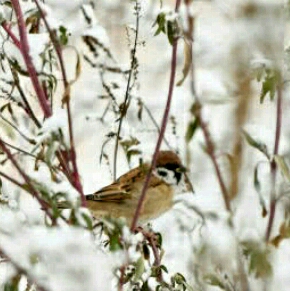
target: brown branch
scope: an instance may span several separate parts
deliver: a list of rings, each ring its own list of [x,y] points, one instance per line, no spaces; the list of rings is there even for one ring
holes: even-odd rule
[[[27,188],[23,186],[24,185],[15,179],[11,177],[4,173],[5,172],[0,171],[0,176],[4,177],[6,179],[23,190],[27,191],[31,194],[32,194]]]
[[[283,85],[281,80],[279,80],[279,84],[277,86],[277,96],[276,119],[275,141],[274,145],[273,156],[272,160],[270,164],[271,178],[272,184],[270,198],[270,205],[269,218],[266,231],[265,240],[267,242],[268,242],[270,238],[275,216],[277,200],[275,188],[277,172],[277,165],[274,158],[278,154],[280,141],[282,122],[282,100],[283,95],[282,91],[283,89]]]
[[[35,144],[36,143],[34,139],[27,137],[24,133],[23,134],[19,128],[5,117],[4,117],[2,113],[0,113],[0,118],[16,131],[21,137],[29,143],[31,144]]]
[[[173,90],[175,85],[176,63],[177,63],[177,54],[178,38],[175,38],[172,45],[171,71],[170,76],[169,88],[166,106],[163,116],[162,122],[160,128],[160,132],[155,149],[154,155],[153,156],[152,163],[146,177],[138,203],[132,222],[131,227],[131,232],[136,228],[138,220],[146,194],[153,171],[155,167],[158,154],[165,132],[168,121],[169,113],[173,94]],[[175,12],[178,12],[181,0],[176,0]]]
[[[198,116],[196,116],[201,123],[201,127],[204,134],[208,149],[210,149],[211,153],[211,159],[214,165],[215,170],[218,178],[219,184],[223,194],[223,198],[225,203],[226,208],[229,212],[231,210],[230,206],[230,202],[227,189],[224,181],[222,177],[220,169],[216,159],[214,145],[211,139],[209,130],[208,130],[207,126],[203,120],[201,114],[201,104],[197,95],[195,88],[195,65],[191,57],[192,62],[191,63],[191,67],[190,71],[191,77],[191,90],[197,104],[197,112]],[[236,255],[238,263],[239,277],[241,286],[241,290],[245,291],[249,291],[249,285],[247,275],[244,268],[244,263],[240,255],[239,250]],[[190,0],[186,0],[186,6],[188,25],[189,28],[187,36],[191,39],[194,35],[194,20],[190,11],[190,7],[191,3]],[[243,120],[240,116],[238,123]],[[245,97],[245,92],[242,96]],[[192,44],[191,46],[191,53],[192,51]],[[233,227],[232,223],[230,227]]]
[[[33,111],[22,89],[20,86],[20,83],[16,81],[16,83],[15,84],[22,99],[25,106],[25,112],[27,112],[28,116],[32,119],[34,123],[37,127],[37,128],[41,128],[41,125]],[[13,72],[12,73],[13,75]]]
[[[137,6],[139,2],[137,0],[135,4],[136,14],[136,21],[135,36],[133,48],[131,51],[131,62],[129,74],[127,84],[125,96],[122,108],[120,108],[120,115],[118,129],[117,131],[115,144],[114,153],[113,174],[114,180],[116,180],[117,176],[117,160],[118,150],[120,135],[122,127],[123,119],[125,118],[130,102],[131,81],[136,65],[136,59],[137,47],[139,32],[139,20],[140,16],[138,12],[138,8]]]
[[[12,5],[15,11],[17,18],[19,32],[20,38],[20,51],[23,57],[33,86],[40,105],[44,114],[46,118],[50,117],[52,113],[49,105],[45,97],[45,95],[38,79],[37,73],[29,53],[30,49],[28,41],[27,33],[25,24],[21,8],[18,0],[11,0]],[[17,43],[14,44],[17,46]]]
[[[69,177],[71,177],[70,181],[75,188],[80,193],[82,206],[86,206],[86,199],[83,190],[77,165],[76,159],[76,155],[74,139],[73,132],[73,127],[71,111],[70,102],[70,85],[67,79],[64,63],[63,59],[62,48],[58,40],[54,31],[52,31],[46,19],[46,17],[38,2],[38,0],[34,0],[42,18],[44,22],[46,28],[49,34],[58,58],[60,65],[64,86],[65,95],[66,95],[64,99],[67,106],[68,126],[69,130],[70,148],[70,158],[72,162],[73,171]]]
[[[48,205],[44,200],[42,200],[38,192],[32,184],[30,179],[26,174],[21,168],[16,161],[13,155],[12,155],[10,151],[5,145],[2,139],[0,137],[0,146],[5,154],[6,154],[8,158],[13,165],[17,170],[19,173],[23,178],[29,188],[29,190],[31,193],[37,200],[40,204],[42,208],[50,219],[53,221],[55,221],[54,220],[49,210]]]
[[[211,159],[216,173],[221,190],[226,209],[227,211],[231,211],[230,201],[228,191],[226,186],[219,166],[217,160],[215,153],[215,147],[210,135],[207,124],[206,124],[201,115],[201,108],[197,110],[200,113],[196,113],[196,117],[198,118],[200,126],[203,132],[207,148],[207,152]],[[199,104],[201,107],[200,103]]]
[[[215,152],[215,147],[213,142],[207,125],[203,118],[201,113],[202,105],[196,91],[195,86],[195,65],[192,57],[190,72],[191,77],[190,82],[191,91],[195,101],[196,110],[194,111],[195,116],[199,122],[199,124],[204,136],[208,154],[213,164],[214,168],[222,194],[226,210],[231,211],[230,200],[229,194],[219,166]],[[194,21],[189,11],[189,1],[187,1],[187,14],[189,26],[189,30],[187,33],[190,43],[191,48],[190,50],[192,53],[192,39],[194,31],[193,32],[194,26]]]
[[[9,37],[11,37],[12,40],[15,46],[20,50],[21,50],[21,46],[20,42],[12,31],[10,26],[8,25],[6,21],[5,21],[1,24],[4,30],[5,30]]]
[[[65,68],[63,60],[62,51],[61,45],[56,37],[55,32],[52,31],[46,19],[46,15],[45,14],[41,8],[39,4],[38,0],[34,0],[35,3],[40,13],[41,17],[43,20],[46,28],[49,34],[57,55],[60,64],[62,76],[63,76],[64,87],[67,88],[68,84]]]

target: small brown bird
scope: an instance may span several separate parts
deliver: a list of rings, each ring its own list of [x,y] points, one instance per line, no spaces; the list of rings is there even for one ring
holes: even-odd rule
[[[160,151],[157,158],[156,167],[153,172],[139,218],[140,222],[144,222],[157,217],[170,209],[173,205],[173,198],[175,193],[183,193],[193,191],[192,186],[186,174],[186,170],[179,158],[173,151]],[[87,207],[91,211],[94,218],[109,217],[117,218],[122,217],[126,218],[127,222],[131,223],[141,194],[145,179],[150,167],[150,163],[146,163],[129,171],[120,177],[113,183],[102,188],[93,194],[86,195]],[[67,208],[61,206],[59,208]]]

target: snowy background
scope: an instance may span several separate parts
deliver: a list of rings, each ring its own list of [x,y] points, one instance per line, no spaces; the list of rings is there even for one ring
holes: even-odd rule
[[[202,114],[207,123],[216,147],[216,156],[228,187],[230,183],[229,155],[233,153],[237,140],[241,139],[241,166],[239,172],[238,191],[231,201],[232,215],[226,212],[219,184],[210,159],[203,149],[204,138],[200,128],[187,146],[184,138],[188,124],[192,118],[190,110],[193,101],[188,78],[181,87],[175,87],[170,119],[165,136],[171,148],[177,151],[190,170],[190,177],[195,189],[195,195],[189,193],[178,197],[178,202],[172,210],[152,222],[154,230],[162,233],[164,253],[163,264],[168,267],[169,277],[176,272],[182,273],[195,290],[221,290],[219,286],[205,285],[197,281],[197,273],[205,274],[218,273],[222,279],[226,273],[230,282],[238,281],[239,269],[243,263],[248,274],[248,262],[241,255],[240,243],[249,241],[258,245],[259,250],[267,249],[273,272],[268,276],[256,276],[253,271],[248,277],[250,290],[288,290],[290,282],[289,270],[290,250],[289,239],[282,240],[278,247],[266,246],[264,240],[269,216],[263,218],[261,204],[253,183],[255,166],[261,161],[258,174],[261,187],[261,196],[268,210],[270,199],[271,179],[269,163],[261,153],[247,144],[241,133],[241,126],[256,139],[267,145],[269,153],[273,152],[276,122],[276,103],[267,96],[261,105],[259,100],[261,84],[252,78],[251,87],[242,92],[237,78],[240,72],[252,72],[255,67],[269,66],[283,70],[285,81],[288,76],[288,68],[283,63],[284,58],[283,49],[288,47],[286,24],[278,8],[284,4],[274,0],[255,1],[218,0],[214,1],[193,1],[190,10],[195,19],[194,54],[196,91],[202,102]],[[89,232],[64,225],[50,230],[43,225],[43,214],[37,202],[2,178],[2,195],[8,199],[10,205],[1,205],[0,220],[0,248],[15,267],[5,262],[0,263],[0,289],[19,270],[46,290],[117,290],[113,272],[125,259],[122,253],[107,253],[95,240]],[[106,57],[105,53],[97,57],[97,62],[126,69],[130,67],[130,50],[133,40],[132,28],[136,24],[131,1],[98,1],[92,10],[89,1],[45,1],[45,7],[51,27],[65,26],[70,33],[69,42],[64,55],[68,79],[73,80],[75,76],[77,55],[73,47],[81,54],[91,55],[81,40],[82,35],[93,35],[112,52],[116,63]],[[145,161],[151,159],[159,132],[147,113],[143,110],[143,120],[139,121],[137,115],[139,97],[143,101],[156,120],[160,124],[168,92],[171,55],[171,47],[164,35],[153,36],[157,28],[151,28],[160,9],[160,1],[141,1],[141,15],[137,58],[139,63],[137,83],[134,88],[132,101],[122,131],[122,138],[138,137],[140,143],[137,147]],[[81,75],[73,85],[71,99],[78,168],[85,193],[91,193],[97,189],[110,183],[113,179],[113,157],[115,138],[106,143],[104,150],[109,158],[100,160],[101,151],[108,134],[117,130],[116,116],[111,110],[100,121],[109,101],[98,96],[106,94],[98,68],[93,68],[82,58],[81,63]],[[67,133],[66,111],[59,109],[62,89],[60,81],[55,96],[55,108],[53,117],[45,121],[38,143],[55,128],[60,127]],[[46,184],[70,193],[69,199],[74,200],[78,195],[68,182],[53,186],[48,179],[49,173],[44,165],[35,173],[33,160],[24,157],[20,162],[30,176]],[[286,83],[283,95],[282,132],[280,142],[279,153],[289,162],[289,98]],[[108,85],[114,83],[119,85],[112,89],[119,105],[124,98],[127,83],[120,75],[112,73],[103,76]],[[277,235],[282,221],[287,221],[288,201],[278,203],[272,234],[273,238]],[[117,172],[119,176],[138,164],[140,156],[133,157],[129,165],[120,146],[118,155]],[[33,149],[18,134],[10,133],[1,122],[1,136],[28,151]],[[43,50],[43,45],[49,40],[46,32],[29,38],[34,56]],[[290,183],[278,172],[276,185],[277,193],[286,193]],[[182,77],[183,55],[183,41],[179,41],[177,79]],[[22,60],[12,43],[4,42],[3,52]],[[79,8],[87,4],[87,10],[94,21],[89,28],[84,21]],[[24,117],[18,127],[30,136],[29,129]],[[33,100],[33,95],[28,78],[21,81]],[[164,9],[174,9],[175,1],[163,1]],[[185,25],[186,7],[182,5],[180,11],[181,22]],[[14,170],[11,165],[5,164],[0,170],[11,174]],[[205,217],[206,224],[189,206],[199,209]],[[33,5],[33,1],[21,4],[27,12]],[[229,283],[224,290],[240,290]],[[237,125],[237,118],[240,114],[244,116],[244,121]],[[240,98],[247,98],[246,106],[240,106]],[[21,288],[25,289],[27,283],[23,278]],[[35,67],[39,65],[35,56]],[[167,149],[167,145],[163,143],[162,148]],[[231,217],[233,226],[228,223]],[[4,16],[7,11],[2,7]]]

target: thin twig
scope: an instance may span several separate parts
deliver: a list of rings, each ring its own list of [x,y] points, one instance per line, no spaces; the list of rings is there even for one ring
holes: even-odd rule
[[[138,220],[146,194],[152,174],[156,164],[158,154],[165,132],[168,121],[169,113],[173,94],[173,90],[175,85],[176,65],[177,61],[177,55],[178,37],[173,40],[172,48],[171,69],[169,87],[167,101],[160,129],[160,132],[155,149],[151,165],[146,177],[138,203],[132,222],[131,227],[132,232],[136,228]],[[175,12],[178,12],[181,0],[176,0]]]
[[[133,48],[131,51],[131,61],[130,70],[128,78],[126,91],[124,100],[122,108],[120,108],[120,116],[118,128],[116,136],[115,146],[114,151],[114,155],[113,172],[114,180],[116,180],[117,176],[117,159],[119,142],[120,136],[123,120],[125,118],[130,102],[131,81],[136,64],[136,58],[137,48],[139,33],[139,19],[140,17],[138,7],[139,3],[138,0],[136,0],[135,6],[136,14],[136,21],[135,36]]]
[[[0,118],[5,122],[17,132],[18,132],[21,137],[25,139],[28,143],[33,144],[35,144],[36,143],[34,139],[28,137],[23,133],[19,130],[18,126],[17,126],[10,121],[0,113]]]
[[[16,161],[10,151],[5,145],[1,138],[0,139],[0,146],[5,154],[6,154],[8,158],[23,178],[30,190],[30,191],[35,198],[37,199],[40,204],[42,208],[51,220],[54,221],[54,220],[49,210],[48,205],[45,201],[41,199],[41,197],[38,192],[32,184],[30,179],[26,174],[21,168]]]
[[[15,83],[15,84],[22,99],[25,105],[25,108],[28,115],[33,121],[37,127],[37,128],[41,128],[41,124],[38,120],[31,107],[23,91],[18,82]]]
[[[11,177],[4,173],[5,172],[0,171],[0,176],[4,177],[6,179],[17,186],[23,190],[24,190],[30,193],[31,194],[32,194],[24,185],[15,179]]]
[[[201,105],[199,99],[198,100],[196,96],[196,102],[199,106],[199,108],[196,112],[196,117],[199,121],[200,127],[203,132],[206,144],[207,150],[207,152],[213,164],[221,190],[226,209],[227,211],[231,211],[230,201],[228,191],[225,183],[219,166],[217,160],[215,153],[215,147],[210,134],[208,127],[206,123],[203,119],[201,113]]]
[[[20,40],[20,51],[22,55],[26,65],[28,72],[39,102],[45,117],[47,118],[51,116],[51,109],[48,102],[45,97],[45,95],[38,79],[37,73],[31,58],[30,53],[30,49],[28,41],[27,33],[25,24],[21,8],[18,0],[11,0],[12,5],[15,11],[17,18],[19,32]],[[18,45],[15,43],[16,47]]]
[[[19,152],[31,157],[35,159],[37,159],[37,156],[34,155],[20,148],[9,143],[5,142],[2,140],[3,143],[7,146],[18,151]]]
[[[191,73],[191,83],[190,81],[192,94],[195,100],[195,104],[197,109],[195,111],[195,115],[199,122],[199,124],[204,136],[207,150],[207,152],[213,164],[215,172],[217,176],[218,182],[220,186],[225,206],[225,207],[227,211],[231,211],[230,200],[227,188],[223,178],[222,175],[217,159],[215,152],[215,147],[213,142],[207,125],[202,116],[201,112],[202,106],[198,96],[195,89],[194,67],[194,63],[192,60]]]
[[[52,42],[59,60],[62,76],[63,77],[64,87],[67,88],[68,84],[64,63],[63,61],[62,50],[61,46],[55,34],[51,29],[46,19],[46,16],[43,11],[39,4],[38,0],[34,0],[35,3],[40,13],[41,17],[43,20],[46,28],[50,36],[50,38]]]
[[[47,31],[48,31],[59,61],[62,75],[63,79],[65,94],[68,95],[64,98],[67,106],[68,128],[69,128],[70,150],[70,158],[72,163],[73,169],[72,176],[71,174],[72,179],[71,181],[73,185],[80,194],[82,206],[86,206],[86,199],[83,190],[77,165],[76,158],[76,153],[73,132],[73,127],[71,110],[70,103],[70,95],[69,97],[70,91],[70,85],[67,79],[66,72],[63,59],[62,48],[55,34],[51,29],[46,19],[46,17],[37,0],[35,2],[46,27]]]
[[[9,37],[11,37],[12,40],[14,44],[19,50],[21,49],[21,45],[20,42],[15,35],[11,30],[11,27],[7,24],[8,23],[4,21],[1,25],[2,25],[3,29],[5,30]]]
[[[215,147],[213,142],[207,125],[202,116],[201,111],[202,106],[196,93],[194,86],[194,81],[191,81],[192,93],[195,99],[195,102],[197,109],[195,112],[195,115],[199,122],[200,127],[204,135],[207,151],[208,154],[213,164],[221,190],[226,209],[227,211],[231,211],[230,201],[228,191],[225,183],[219,166],[217,160],[215,153]],[[193,79],[193,71],[191,68],[191,79]]]
[[[225,183],[222,177],[220,169],[215,154],[215,148],[210,136],[210,133],[207,126],[202,118],[201,113],[201,104],[197,95],[195,87],[195,64],[192,55],[191,58],[191,68],[190,72],[191,76],[191,82],[190,82],[192,94],[194,96],[197,107],[197,114],[196,118],[198,119],[206,141],[207,149],[215,169],[218,179],[220,187],[222,191],[224,202],[227,210],[231,212],[230,203],[230,199],[228,195],[228,191],[226,187]],[[239,252],[237,248],[237,252],[236,256],[238,264],[239,275],[241,287],[241,290],[245,291],[249,291],[249,285],[247,275],[244,268],[244,264]],[[188,32],[188,37],[190,38],[194,36],[194,19],[193,19],[189,8],[191,4],[189,0],[186,0],[186,7],[188,22],[189,31]],[[192,44],[190,50],[192,53]],[[229,225],[232,227],[233,229],[233,225]]]
[[[146,105],[146,104],[142,102],[142,104],[149,117],[153,123],[157,130],[160,135],[160,129],[158,124],[153,115],[149,109]],[[171,149],[172,149],[172,148],[169,143],[167,139],[164,136],[164,141],[168,148]]]
[[[275,142],[274,146],[273,155],[273,157],[270,166],[271,176],[271,180],[272,184],[270,198],[270,205],[269,218],[266,231],[265,240],[267,242],[268,242],[270,238],[274,220],[275,216],[277,199],[276,194],[275,186],[276,182],[277,170],[277,165],[274,158],[277,154],[278,155],[280,139],[281,134],[282,118],[282,100],[283,95],[282,91],[283,89],[283,85],[281,81],[280,80],[277,86],[277,96],[276,119]]]
[[[33,111],[22,89],[20,84],[19,77],[16,71],[14,70],[13,69],[12,62],[8,57],[9,66],[11,73],[14,79],[14,83],[22,99],[25,106],[21,106],[28,115],[32,120],[39,129],[41,126],[41,125]],[[12,92],[11,93],[12,95]]]

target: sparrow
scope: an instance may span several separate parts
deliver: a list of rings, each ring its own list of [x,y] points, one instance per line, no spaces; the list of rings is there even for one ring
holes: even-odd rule
[[[186,169],[182,164],[178,156],[172,151],[160,151],[157,156],[156,165],[151,177],[139,218],[139,222],[143,223],[158,217],[170,209],[173,205],[173,201],[174,195],[178,193],[193,192],[193,188],[186,174]],[[124,217],[129,224],[131,224],[144,184],[146,176],[152,164],[144,163],[121,176],[117,180],[111,184],[102,188],[94,193],[85,196],[87,201],[87,206],[95,219],[99,219],[105,217],[119,218]],[[60,203],[60,208],[66,208],[65,205]]]

